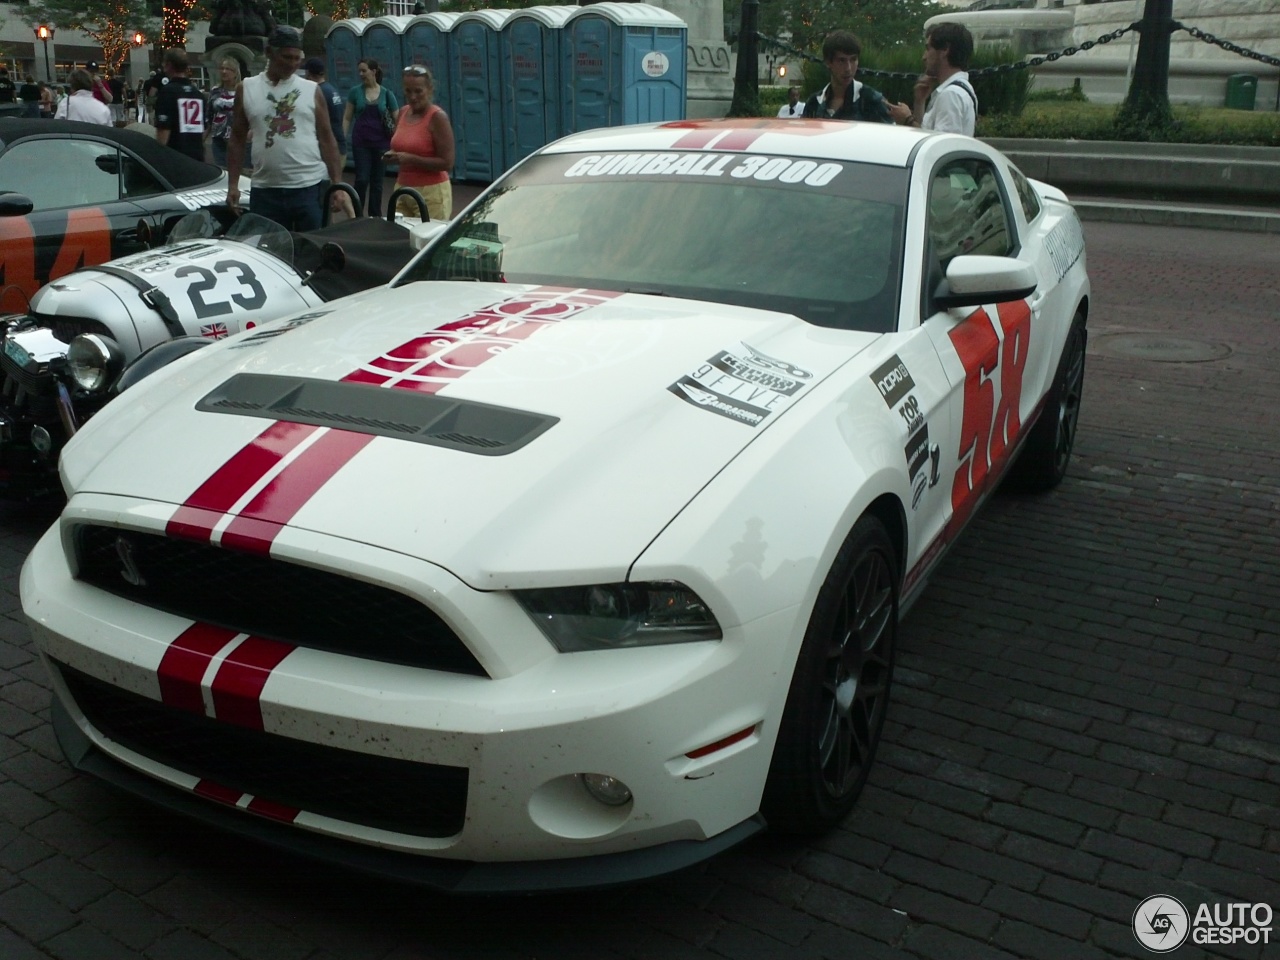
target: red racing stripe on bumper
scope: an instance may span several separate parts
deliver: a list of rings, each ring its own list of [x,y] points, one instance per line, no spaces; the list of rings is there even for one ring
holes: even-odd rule
[[[157,670],[162,703],[191,713],[205,715],[206,711],[201,686],[202,680],[212,658],[238,635],[236,631],[195,622],[168,646]]]
[[[261,693],[272,671],[296,648],[291,645],[260,637],[250,636],[232,650],[218,669],[212,684],[212,694],[215,720],[262,731],[263,723],[260,702]]]

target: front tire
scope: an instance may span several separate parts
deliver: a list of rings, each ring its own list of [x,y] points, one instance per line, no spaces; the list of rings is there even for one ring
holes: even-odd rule
[[[898,574],[894,548],[882,522],[869,514],[858,521],[842,546],[819,594],[793,675],[764,794],[762,810],[771,828],[787,833],[805,835],[827,831],[850,813],[867,779],[882,732],[891,684],[898,619]]]
[[[1073,319],[1051,390],[1039,418],[1029,433],[1026,443],[1012,471],[1012,478],[1018,488],[1029,491],[1046,491],[1055,487],[1064,479],[1069,465],[1076,435],[1083,392],[1087,332],[1083,314],[1077,313]]]

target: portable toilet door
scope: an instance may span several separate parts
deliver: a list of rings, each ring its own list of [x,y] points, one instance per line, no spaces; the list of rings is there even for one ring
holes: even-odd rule
[[[679,17],[658,7],[641,3],[603,2],[575,9],[568,19],[562,33],[563,90],[569,128],[574,131],[614,125],[684,119],[686,107],[686,60],[687,26]]]
[[[433,102],[440,105],[451,118],[455,111],[452,101],[452,85],[450,77],[449,39],[451,27],[461,14],[438,12],[411,16],[402,36],[402,62],[405,67],[415,64],[426,66],[431,72],[434,87]]]
[[[503,129],[500,89],[501,61],[498,48],[499,32],[514,10],[483,10],[460,14],[450,34],[451,77],[455,88],[456,113],[452,116],[457,150],[454,172],[456,180],[492,182],[502,171]]]
[[[363,33],[371,21],[363,18],[353,18],[333,22],[326,35],[327,78],[345,98],[351,87],[359,83],[357,65],[362,56],[361,47]]]
[[[366,59],[371,58],[377,61],[383,73],[382,85],[386,86],[394,95],[398,106],[404,106],[402,79],[401,75],[404,64],[402,49],[402,33],[411,16],[381,16],[370,21],[362,37],[362,56]]]
[[[501,35],[502,67],[502,108],[505,119],[504,134],[503,170],[508,169],[542,146],[564,135],[560,98],[560,30],[575,8],[568,6],[536,6],[515,11],[504,25]]]

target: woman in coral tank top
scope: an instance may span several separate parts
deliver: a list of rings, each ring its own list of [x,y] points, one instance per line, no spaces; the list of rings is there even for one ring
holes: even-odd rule
[[[432,102],[434,83],[429,68],[415,64],[404,68],[403,87],[407,105],[400,110],[390,149],[386,155],[388,163],[398,163],[399,171],[396,188],[407,187],[414,189],[423,197],[432,219],[449,219],[452,214],[452,197],[449,173],[455,162],[455,144],[452,129],[446,113]],[[410,198],[402,197],[397,204],[397,211],[407,216],[417,216],[420,212]]]

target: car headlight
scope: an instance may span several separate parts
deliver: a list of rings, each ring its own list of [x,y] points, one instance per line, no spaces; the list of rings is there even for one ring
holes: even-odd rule
[[[80,389],[92,393],[104,391],[119,373],[123,366],[123,353],[113,339],[97,334],[81,334],[72,339],[67,351],[67,368],[72,378]]]
[[[704,602],[688,587],[676,581],[636,582],[516,591],[516,597],[554,646],[561,652],[607,649],[722,639],[721,628]]]

